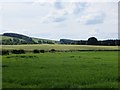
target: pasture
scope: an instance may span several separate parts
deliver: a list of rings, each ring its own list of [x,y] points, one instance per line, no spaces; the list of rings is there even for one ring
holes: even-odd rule
[[[109,51],[109,52],[104,51],[98,52],[100,51],[95,51],[89,52],[91,51],[81,52],[62,52],[48,53],[50,52],[34,54],[33,53],[21,54],[16,54],[6,55],[0,56],[1,58],[2,56],[2,65],[3,77],[2,76],[3,83],[2,81],[3,88],[117,88],[118,86],[118,52],[113,51]],[[58,49],[70,49],[68,50],[75,49],[77,50],[82,49],[93,49],[93,46],[84,46],[72,45],[71,47],[68,45],[57,45],[53,47],[52,45],[34,45],[32,48],[32,45],[26,46],[28,45],[21,45],[23,46],[18,45],[14,46],[5,45],[4,47],[3,45],[3,49],[9,49],[7,50],[14,49],[24,49],[28,50],[35,49],[53,49],[51,48]],[[104,46],[95,46],[94,49],[106,49],[106,47]],[[117,49],[117,47],[111,46],[110,48],[108,45],[107,49]]]

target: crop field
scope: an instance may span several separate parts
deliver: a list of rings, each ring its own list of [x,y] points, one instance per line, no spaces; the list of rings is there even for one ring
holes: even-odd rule
[[[33,53],[21,54],[17,54],[5,55],[1,56],[2,58],[2,70],[3,74],[2,78],[3,82],[2,81],[3,88],[118,88],[118,52],[116,51],[110,51],[108,52],[104,51],[98,52],[100,51],[91,51],[93,52],[88,51],[84,52],[80,51],[82,52],[60,52],[50,53],[50,52],[34,54]],[[11,49],[14,47],[14,49],[18,48],[19,46],[3,46],[3,48]],[[28,47],[24,45],[19,48],[30,49],[31,46]],[[56,45],[55,49],[61,49],[62,47],[63,46],[58,46]],[[41,47],[40,46],[36,47],[36,46],[32,48],[42,48],[43,50],[42,44]],[[75,47],[80,49],[82,46],[80,47],[76,45]],[[99,48],[99,45],[95,47]],[[67,49],[69,47],[67,47],[63,49]],[[51,48],[53,48],[52,45]],[[93,47],[91,46],[90,46],[88,47]],[[113,47],[111,48],[116,48],[114,47]],[[47,44],[46,47],[47,49]]]
[[[42,49],[47,50],[53,49],[58,50],[117,50],[120,48],[117,46],[99,46],[85,45],[64,45],[56,44],[54,45],[50,44],[52,45],[48,44],[32,44],[34,45],[30,44],[32,45],[4,45],[1,47],[0,48],[1,49],[7,50],[11,50],[16,49],[14,50],[20,49],[29,50],[40,49],[38,50]]]

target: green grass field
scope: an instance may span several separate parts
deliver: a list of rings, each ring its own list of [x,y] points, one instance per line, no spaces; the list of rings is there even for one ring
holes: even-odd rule
[[[68,52],[44,53],[34,54],[30,53],[18,55],[14,55],[16,54],[2,56],[3,60],[2,59],[3,81],[3,88],[117,88],[118,86],[118,52],[108,51],[110,52],[100,51],[102,52],[96,51],[92,51],[94,52]],[[19,46],[13,47],[15,46],[7,46],[9,47],[4,46],[3,48],[11,49],[14,47],[15,49],[19,47]],[[30,46],[28,48],[24,44],[22,48],[28,49],[31,49]],[[57,44],[55,49],[60,49],[63,47],[61,46],[57,47]],[[76,48],[74,49],[80,49],[80,46],[77,47],[77,45],[75,46]],[[37,47],[36,46],[32,48],[40,48],[39,46]],[[69,47],[67,47],[63,49],[67,49]],[[97,48],[100,46],[96,46]],[[47,49],[47,44],[46,47]]]
[[[37,49],[41,50],[39,49],[49,50],[53,49],[58,50],[118,50],[119,49],[118,46],[99,46],[85,45],[66,45],[54,44],[56,45],[52,44],[54,45],[46,44],[32,44],[34,45],[30,44],[32,45],[4,45],[1,47],[0,48],[1,49],[10,50],[17,49],[32,50]]]

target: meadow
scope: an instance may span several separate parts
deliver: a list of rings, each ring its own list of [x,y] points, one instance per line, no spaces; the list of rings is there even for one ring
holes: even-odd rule
[[[39,49],[40,51],[40,49],[47,50],[55,49],[56,50],[117,50],[120,48],[117,46],[101,46],[87,45],[66,45],[62,44],[64,45],[58,44],[28,44],[30,45],[24,44],[26,45],[2,45],[2,47],[0,47],[0,49],[7,50],[15,50],[13,49],[17,50],[21,49],[30,51],[35,49]]]
[[[35,53],[17,54],[6,55],[0,56],[1,58],[2,56],[2,73],[3,75],[2,80],[3,80],[2,84],[3,88],[118,88],[118,52],[116,51],[108,51],[110,52],[102,51],[88,51],[84,52],[80,51],[82,52],[58,52],[50,53],[50,52],[34,54]],[[13,46],[9,47],[4,46],[3,48],[12,49],[12,48],[16,49],[17,45],[16,47]],[[57,49],[61,49],[63,47],[61,46],[58,47],[57,45],[53,48]],[[25,45],[20,47],[24,48],[24,49],[31,49],[30,46],[26,48]],[[41,49],[42,44],[41,46],[37,47],[33,47],[34,49],[37,48]],[[83,49],[83,46],[79,47],[79,48]],[[77,45],[76,48],[72,48],[74,49],[78,49]],[[99,46],[94,46],[100,49]],[[68,50],[68,47],[63,48]],[[106,46],[101,47],[104,49],[105,47]],[[111,47],[115,49],[117,47]],[[88,46],[88,48],[90,47],[92,46]],[[47,47],[48,46],[44,47],[47,48]]]

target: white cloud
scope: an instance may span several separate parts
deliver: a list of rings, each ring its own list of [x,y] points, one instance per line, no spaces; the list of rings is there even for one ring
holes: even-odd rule
[[[60,22],[64,21],[67,17],[66,16],[67,14],[68,13],[63,10],[57,10],[53,8],[51,8],[48,14],[49,15],[44,16],[41,21],[41,22],[46,23],[56,22]]]
[[[78,20],[75,20],[79,22],[82,24],[96,24],[103,23],[104,21],[105,16],[104,12],[99,8],[101,7],[96,8],[93,3],[91,4],[92,3],[78,2],[61,2],[55,1],[51,3],[49,3],[50,5],[50,12],[49,10],[48,15],[44,16],[41,21],[41,22],[45,23],[58,22],[56,23],[64,21],[71,18],[76,17],[74,18]],[[56,2],[60,3],[56,5]],[[70,16],[72,15],[73,17]]]
[[[50,10],[48,14],[49,15],[47,15],[44,17],[43,18],[41,21],[44,22],[53,22],[57,20],[55,19],[61,19],[60,22],[63,20],[63,21],[67,19],[70,15],[74,14],[75,15],[83,11],[86,6],[86,3],[82,3],[72,2],[59,2],[61,5],[60,7],[58,3],[56,6],[56,2],[57,2],[59,1],[57,1],[53,3],[49,3],[50,5]]]
[[[89,13],[86,15],[82,15],[81,18],[79,18],[78,22],[83,23],[81,24],[91,25],[104,23],[104,19],[105,17],[104,13],[99,13],[95,12],[97,13]]]
[[[50,3],[50,13],[49,11],[48,15],[44,16],[42,20],[40,21],[49,23],[54,22],[58,22],[56,23],[61,22],[67,20],[71,20],[69,19],[73,18],[78,22],[80,22],[80,24],[85,24],[89,25],[100,24],[104,23],[105,19],[105,18],[110,16],[113,18],[110,18],[114,20],[114,17],[117,16],[117,13],[115,13],[117,9],[113,7],[114,5],[115,4],[110,3],[94,3],[78,2],[58,2],[62,5],[59,7],[63,7],[59,9],[60,8],[55,8],[57,7],[53,5],[58,1],[53,1],[55,2]],[[116,2],[115,5],[116,6]]]

